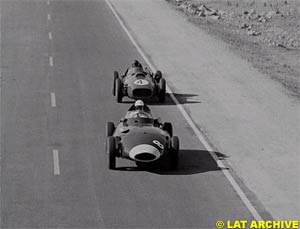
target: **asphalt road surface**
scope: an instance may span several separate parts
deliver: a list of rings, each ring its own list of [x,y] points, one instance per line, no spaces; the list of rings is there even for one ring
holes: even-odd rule
[[[179,171],[171,172],[166,169],[154,169],[150,171],[136,170],[133,162],[120,159],[116,162],[121,169],[114,171],[108,170],[107,158],[104,151],[105,133],[105,124],[109,121],[117,122],[131,104],[130,100],[118,105],[111,93],[111,88],[114,70],[123,71],[133,59],[142,59],[104,1],[63,1],[32,1],[1,1],[1,171],[1,228],[96,228],[192,228],[215,228],[216,221],[220,219],[252,219],[252,216],[219,168],[195,136],[189,125],[168,96],[165,104],[150,104],[152,111],[163,120],[172,122],[175,134],[179,136],[181,144]]]

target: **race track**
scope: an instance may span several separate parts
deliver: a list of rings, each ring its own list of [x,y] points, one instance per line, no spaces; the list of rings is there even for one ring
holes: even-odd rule
[[[133,101],[127,100],[122,104],[117,104],[111,93],[111,88],[114,70],[123,71],[133,59],[143,60],[114,16],[105,1],[66,1],[41,1],[1,1],[1,171],[1,228],[174,228],[215,228],[216,221],[220,219],[252,219],[252,216],[213,159],[196,137],[190,126],[169,97],[165,104],[149,104],[154,113],[164,121],[169,121],[173,123],[175,134],[179,136],[181,145],[179,171],[171,172],[164,168],[148,171],[137,171],[134,163],[126,160],[118,160],[116,165],[122,168],[113,172],[109,170],[106,156],[104,150],[106,122],[111,121],[117,122]],[[186,94],[178,95],[184,103],[184,97],[189,95],[187,90]]]

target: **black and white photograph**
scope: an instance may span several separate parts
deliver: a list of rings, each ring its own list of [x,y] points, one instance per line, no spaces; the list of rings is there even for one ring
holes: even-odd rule
[[[300,229],[300,0],[0,0],[0,229],[7,229],[264,229]]]

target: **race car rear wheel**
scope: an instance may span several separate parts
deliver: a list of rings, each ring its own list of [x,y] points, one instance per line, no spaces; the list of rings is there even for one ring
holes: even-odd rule
[[[172,139],[170,154],[170,167],[172,170],[176,170],[178,168],[179,158],[179,140],[177,136],[173,136]]]
[[[168,132],[171,137],[173,136],[173,128],[171,123],[167,122],[166,122],[162,124],[164,125],[163,126],[162,129]]]
[[[115,97],[116,91],[115,92],[116,89],[116,79],[120,78],[119,77],[119,75],[117,71],[114,71],[113,86],[112,92]]]
[[[115,169],[116,167],[116,153],[115,144],[115,140],[113,136],[109,136],[107,139],[106,148],[108,156],[109,164],[109,169]]]
[[[114,123],[110,122],[109,121],[106,125],[106,135],[107,137],[112,136],[114,131],[115,131],[115,127]]]
[[[116,82],[116,86],[115,90],[117,103],[121,103],[122,101],[122,96],[123,98],[122,91],[122,83],[120,79],[118,79],[120,78],[116,79],[115,84]]]
[[[162,78],[159,82],[159,93],[158,98],[159,96],[159,102],[163,102],[165,101],[166,91],[166,84],[165,79]]]

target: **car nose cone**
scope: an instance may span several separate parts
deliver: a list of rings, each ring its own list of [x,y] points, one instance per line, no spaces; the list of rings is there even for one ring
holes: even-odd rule
[[[130,158],[136,161],[145,162],[150,162],[156,160],[160,157],[160,153],[158,149],[151,145],[147,144],[142,144],[134,147],[130,150],[129,155]]]

